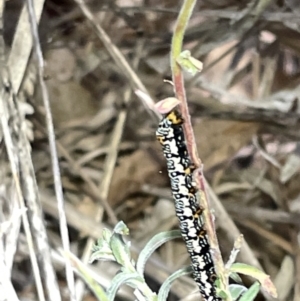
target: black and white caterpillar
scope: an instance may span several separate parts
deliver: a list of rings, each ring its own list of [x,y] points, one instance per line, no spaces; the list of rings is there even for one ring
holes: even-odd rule
[[[175,206],[176,214],[179,220],[181,232],[189,253],[192,265],[194,279],[198,285],[201,293],[205,301],[221,301],[216,292],[216,288],[214,283],[217,278],[210,250],[210,246],[208,242],[207,234],[204,228],[204,223],[202,215],[203,210],[198,203],[196,195],[196,190],[193,184],[193,175],[194,168],[189,157],[187,149],[182,125],[183,121],[182,116],[174,110],[165,115],[159,124],[156,134],[158,141],[162,144],[163,151],[167,164],[168,173],[171,183],[172,194],[175,201]]]

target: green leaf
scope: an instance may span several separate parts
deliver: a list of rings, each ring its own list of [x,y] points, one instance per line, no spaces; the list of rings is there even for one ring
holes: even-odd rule
[[[110,239],[111,239],[112,233],[109,229],[105,228],[104,228],[102,232],[102,239],[101,238],[97,241],[102,240],[104,240],[105,242],[109,243]]]
[[[122,235],[129,235],[129,229],[123,221],[119,221],[115,227],[113,233],[109,230],[105,228],[102,232],[102,238],[98,239],[97,244],[93,246],[92,253],[89,263],[91,263],[96,260],[103,260],[108,261],[106,260],[116,261],[123,266],[124,260],[127,262],[126,258],[131,257],[130,252],[130,241],[126,244],[123,240]],[[120,255],[121,253],[126,255],[123,261]],[[123,252],[120,251],[123,250]],[[130,258],[129,261],[130,263]]]
[[[89,260],[89,263],[93,263],[95,260],[112,261],[116,261],[115,258],[115,257],[110,249],[108,250],[99,250],[93,253],[92,254]]]
[[[228,293],[226,291],[222,290],[217,287],[216,290],[218,298],[219,296],[223,301],[224,299],[227,300],[228,298]]]
[[[179,65],[185,70],[193,75],[194,75],[199,72],[203,69],[203,63],[200,61],[191,56],[191,54],[189,50],[185,50],[184,52],[183,50],[179,56],[176,60]]]
[[[113,233],[108,229],[104,228],[102,232],[102,237],[98,239],[95,245],[94,245],[92,250],[94,251],[98,251],[98,250],[110,248],[109,243]]]
[[[159,301],[163,301],[167,300],[168,295],[171,287],[172,283],[180,277],[183,276],[188,275],[192,273],[192,269],[191,266],[187,266],[175,272],[168,277],[164,282],[160,288],[157,299]]]
[[[216,288],[216,292],[218,297],[219,297],[223,300],[227,300],[228,298],[228,292],[223,289],[219,288],[221,287],[221,282],[220,278],[217,278],[214,282],[214,284]]]
[[[102,238],[100,238],[99,240],[98,238],[97,244],[93,246],[92,251],[92,253],[89,262],[90,263],[94,262],[96,260],[101,260],[106,261],[110,260],[111,261],[115,261],[115,258],[111,249],[111,248],[106,240]]]
[[[138,291],[144,296],[145,296],[145,300],[151,301],[155,301],[157,300],[157,296],[148,286],[145,281],[143,277],[142,277],[136,272],[130,272],[127,270],[122,269],[124,270],[122,272],[117,274],[113,279],[111,285],[107,291],[107,294],[110,300],[114,300],[114,298],[119,288],[122,284],[125,284],[133,288]]]
[[[229,276],[231,279],[238,283],[242,283],[242,280],[238,274],[234,272],[231,272]]]
[[[114,233],[116,233],[122,235],[129,235],[129,229],[126,224],[122,221],[118,222],[114,229]]]
[[[154,251],[163,244],[168,241],[177,238],[181,237],[181,234],[179,230],[174,230],[172,231],[162,232],[154,236],[146,245],[141,252],[137,261],[136,268],[137,272],[141,275],[145,274],[144,273],[144,268],[147,261]]]
[[[132,287],[137,289],[140,285],[145,280],[136,273],[131,273],[123,271],[124,272],[119,273],[113,278],[110,286],[107,290],[107,296],[110,301],[114,301],[117,292],[121,285],[126,284],[130,285]]]
[[[260,289],[260,283],[256,281],[247,291],[247,292],[243,294],[241,298],[240,297],[239,301],[253,301],[254,299],[257,295]]]
[[[233,300],[234,301],[238,299],[241,295],[247,291],[247,288],[245,286],[237,284],[230,284],[229,286],[229,290],[232,298]]]
[[[240,263],[235,263],[231,266],[230,271],[233,272],[238,273],[250,276],[259,281],[263,289],[267,291],[271,296],[276,298],[277,296],[277,292],[275,287],[271,280],[269,275],[266,274],[262,271],[257,268],[254,267],[246,264]]]
[[[109,301],[108,297],[101,286],[91,277],[87,268],[76,256],[71,253],[67,253],[63,252],[64,256],[68,257],[70,260],[72,264],[86,283],[94,293],[98,300],[103,301]]]
[[[135,272],[135,269],[132,263],[130,251],[130,243],[126,244],[120,234],[114,233],[111,238],[110,242],[110,246],[116,261],[123,267],[132,272]]]

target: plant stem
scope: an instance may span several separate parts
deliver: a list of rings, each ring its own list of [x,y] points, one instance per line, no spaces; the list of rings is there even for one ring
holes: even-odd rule
[[[188,108],[184,84],[184,80],[181,68],[177,62],[177,59],[182,51],[183,41],[186,28],[194,8],[197,0],[185,0],[182,6],[175,26],[171,47],[171,66],[175,97],[181,102],[179,103],[181,113],[185,121],[183,126],[186,139],[187,148],[191,159],[192,163],[196,165],[197,170],[194,174],[195,180],[199,188],[199,201],[201,206],[205,208],[203,214],[205,222],[205,226],[207,233],[215,265],[216,271],[218,275],[221,290],[228,292],[228,288],[227,285],[228,281],[222,257],[220,251],[214,225],[214,220],[209,208],[209,204],[206,189],[206,184],[202,168],[202,162],[198,155],[195,139]],[[231,296],[228,296],[227,301],[231,300]]]
[[[174,86],[174,90],[176,98],[180,101],[180,110],[185,120],[184,124],[187,146],[187,147],[191,156],[194,149],[196,152],[194,157],[198,159],[194,163],[198,166],[200,166],[201,162],[199,158],[195,147],[191,147],[196,144],[193,133],[186,130],[188,128],[192,128],[190,117],[188,109],[185,91],[184,82],[183,76],[181,68],[177,62],[177,59],[182,51],[183,41],[186,28],[194,8],[196,0],[185,0],[179,14],[175,27],[171,45],[171,61],[172,77]],[[193,135],[189,135],[190,132]]]

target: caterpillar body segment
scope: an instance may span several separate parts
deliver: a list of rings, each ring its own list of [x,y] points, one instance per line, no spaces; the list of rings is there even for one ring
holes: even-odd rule
[[[157,138],[162,146],[163,152],[167,162],[168,175],[170,179],[172,193],[175,203],[175,209],[179,222],[180,230],[190,256],[194,279],[198,285],[201,293],[205,301],[221,301],[221,298],[216,295],[216,288],[214,283],[217,277],[208,241],[207,234],[204,228],[204,223],[202,215],[203,209],[198,203],[196,195],[197,191],[193,182],[193,173],[195,167],[189,158],[182,125],[184,121],[180,114],[175,109],[164,116],[160,123],[156,132]]]

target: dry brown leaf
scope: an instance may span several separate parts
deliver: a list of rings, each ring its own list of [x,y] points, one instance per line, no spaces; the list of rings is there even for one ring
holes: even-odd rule
[[[50,78],[55,79],[56,79],[61,82],[69,81],[74,75],[76,66],[76,59],[74,55],[69,49],[65,48],[61,48],[57,49],[53,49],[47,52],[46,57],[45,55],[46,63],[46,72]]]
[[[93,102],[90,93],[85,89],[78,83],[74,81],[63,82],[53,79],[47,81],[48,90],[51,103],[50,102],[55,126],[58,127],[61,123],[69,121],[73,119],[94,116],[96,109],[95,102]],[[38,100],[42,98],[37,97]]]
[[[281,183],[285,184],[288,181],[300,170],[300,160],[299,156],[294,154],[290,154],[287,158],[287,159],[284,165],[280,171],[280,179]]]
[[[194,125],[195,136],[197,143],[197,148],[201,159],[204,165],[205,169],[209,169],[223,162],[232,158],[239,150],[250,142],[253,136],[257,131],[259,127],[256,123],[246,123],[232,121],[210,120],[201,120],[201,122]]]
[[[278,293],[278,300],[280,301],[287,300],[287,298],[294,284],[295,276],[294,277],[295,269],[295,265],[293,260],[290,256],[286,256],[283,260],[279,271],[274,282],[275,285]]]
[[[146,183],[154,185],[158,185],[164,181],[162,175],[158,172],[160,167],[157,162],[146,150],[142,149],[135,151],[132,155],[124,157],[119,160],[119,166],[115,169],[111,185],[108,199],[111,206],[115,206],[124,199],[131,194],[139,192],[142,185]]]

